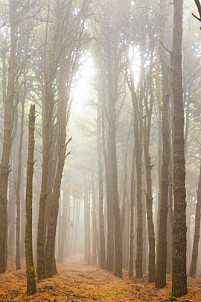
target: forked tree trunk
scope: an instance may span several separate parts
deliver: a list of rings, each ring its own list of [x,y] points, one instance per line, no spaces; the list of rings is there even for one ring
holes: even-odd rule
[[[168,203],[168,189],[169,183],[170,149],[169,112],[169,99],[170,95],[169,86],[169,66],[166,51],[161,43],[159,45],[159,52],[161,64],[162,78],[162,102],[161,106],[162,112],[162,136],[163,146],[162,157],[161,180],[160,186],[159,219],[158,231],[157,264],[157,272],[156,287],[161,288],[165,287],[166,283],[166,276],[167,254],[167,225]],[[160,3],[161,10],[161,14],[160,37],[161,41],[164,41],[165,35],[167,15],[167,11],[165,10],[166,4],[166,0],[161,0]]]
[[[27,172],[26,195],[26,215],[25,238],[25,247],[26,263],[27,285],[27,295],[32,295],[36,293],[36,289],[35,270],[33,260],[32,237],[32,195],[33,177],[34,155],[34,139],[35,117],[35,105],[31,105],[30,109],[29,118],[29,132],[28,149]]]
[[[9,11],[10,33],[10,40],[11,38],[10,47],[10,53],[8,75],[8,81],[6,97],[4,105],[4,120],[3,143],[3,147],[0,168],[0,273],[6,272],[6,267],[7,259],[6,255],[7,235],[7,190],[8,186],[9,164],[10,156],[11,152],[12,140],[12,133],[14,122],[14,88],[15,76],[16,54],[16,43],[15,30],[16,32],[15,23],[15,0],[9,0]]]
[[[48,63],[46,58],[47,54],[45,53],[44,79],[45,83],[45,90],[43,112],[43,143],[42,166],[42,178],[39,205],[38,229],[37,232],[37,267],[38,279],[44,279],[46,275],[45,264],[45,222],[46,204],[48,192],[48,183],[49,155],[51,143],[52,116],[53,112],[54,100],[53,82],[56,70],[56,50],[58,38],[59,34],[58,33],[59,27],[58,22],[60,22],[57,15],[57,21],[56,28],[49,53],[49,58]],[[48,30],[48,24],[49,20],[47,20],[46,31],[46,37]],[[45,52],[47,47],[47,41],[45,41]],[[48,11],[51,9],[48,7]]]
[[[174,215],[173,238],[173,250],[172,263],[173,267],[172,272],[172,292],[173,296],[178,297],[185,295],[187,292],[186,260],[186,202],[185,179],[185,167],[184,144],[184,114],[182,82],[182,28],[183,6],[183,0],[173,0],[174,8],[173,33],[173,46],[171,54],[172,85],[173,97],[173,177],[174,199]]]
[[[200,171],[198,185],[197,196],[197,200],[195,218],[195,225],[194,238],[193,247],[191,264],[189,273],[190,277],[191,277],[195,278],[196,274],[197,265],[198,253],[198,247],[200,236],[200,221],[201,217],[200,213],[201,205],[201,164],[200,166]]]

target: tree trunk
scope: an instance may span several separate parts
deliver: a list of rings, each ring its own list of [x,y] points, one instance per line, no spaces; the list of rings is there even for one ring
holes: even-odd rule
[[[174,198],[174,215],[173,238],[173,253],[172,260],[173,264],[172,277],[172,293],[174,297],[179,297],[187,293],[186,259],[186,206],[185,175],[184,137],[184,114],[182,90],[182,53],[181,49],[182,45],[182,28],[183,6],[183,0],[173,0],[174,8],[173,35],[173,46],[171,54],[172,83],[173,99],[173,176]]]
[[[113,212],[112,197],[111,176],[111,169],[110,162],[108,159],[108,155],[106,151],[105,134],[105,126],[104,113],[102,110],[102,134],[103,148],[104,160],[105,168],[106,184],[107,204],[107,261],[106,266],[107,270],[112,271],[113,271],[114,263],[114,219]],[[105,104],[102,105],[105,106]]]
[[[9,12],[10,32],[10,36],[11,40],[10,45],[10,53],[8,75],[8,81],[6,97],[4,107],[4,121],[3,144],[3,148],[1,161],[0,168],[0,273],[6,272],[6,265],[7,259],[6,255],[7,235],[7,190],[8,186],[9,164],[10,156],[11,152],[12,140],[12,133],[14,122],[14,88],[15,76],[16,54],[16,48],[15,29],[16,31],[15,22],[15,0],[9,0]]]
[[[97,111],[97,143],[98,163],[98,180],[99,190],[98,194],[99,200],[99,234],[100,241],[99,246],[100,244],[99,250],[100,248],[99,260],[101,270],[106,268],[106,264],[105,245],[105,233],[104,222],[103,203],[103,168],[101,152],[101,116],[100,107],[98,104]]]
[[[88,190],[87,179],[85,183],[84,196],[84,220],[85,238],[85,261],[87,261],[88,265],[90,262],[90,219],[91,221],[90,212],[90,200],[88,192]]]
[[[62,55],[61,66],[59,86],[59,92],[58,115],[58,123],[59,127],[58,142],[58,163],[57,163],[55,179],[54,184],[53,191],[50,202],[50,214],[48,223],[47,240],[45,252],[46,268],[46,277],[52,277],[53,271],[53,265],[52,267],[54,257],[55,237],[56,235],[57,219],[59,207],[60,190],[63,171],[66,155],[66,145],[67,147],[66,138],[67,111],[67,103],[68,99],[67,95],[65,77],[65,68],[66,66],[64,57]]]
[[[10,256],[14,256],[15,250],[15,221],[16,209],[16,205],[14,195],[14,190],[13,177],[12,172],[9,176],[9,193],[8,191],[9,196],[8,201],[9,199],[8,208],[8,255]],[[12,163],[13,161],[11,157],[11,166],[12,168]]]
[[[28,149],[27,172],[26,195],[26,215],[25,238],[25,245],[26,263],[27,285],[27,295],[32,295],[36,293],[36,289],[35,270],[33,260],[32,237],[32,193],[33,177],[34,155],[34,139],[35,117],[35,105],[31,105],[30,109],[29,120],[29,134]]]
[[[133,104],[134,116],[134,128],[135,146],[136,166],[137,188],[137,243],[136,264],[136,277],[140,279],[143,275],[142,270],[143,246],[143,223],[142,202],[142,128],[139,120],[138,111],[137,96],[135,91],[134,89],[134,85],[132,82],[131,92]]]
[[[23,144],[24,124],[24,110],[25,98],[24,98],[21,103],[21,109],[22,107],[21,114],[21,118],[20,137],[19,147],[18,162],[17,182],[16,191],[16,202],[17,208],[16,227],[16,270],[20,269],[21,268],[20,261],[20,221],[20,209],[21,201],[20,203],[21,195],[21,188],[22,168],[22,148]]]
[[[131,180],[131,202],[130,219],[130,243],[129,260],[129,276],[130,278],[133,277],[133,265],[134,255],[133,251],[134,247],[134,209],[135,191],[135,152],[133,151],[132,165]]]
[[[97,263],[97,239],[98,239],[97,235],[96,214],[96,198],[95,189],[94,176],[92,172],[91,175],[91,179],[92,197],[92,229],[93,233],[92,242],[92,264],[96,265]]]
[[[48,173],[50,156],[52,120],[54,101],[53,81],[55,76],[57,62],[56,61],[56,51],[57,43],[59,35],[58,33],[59,29],[59,22],[57,14],[57,24],[55,26],[56,28],[49,53],[49,58],[48,63],[46,58],[47,44],[47,40],[48,24],[49,20],[47,20],[46,29],[45,53],[44,64],[44,74],[45,90],[43,112],[43,142],[42,165],[42,177],[40,197],[39,204],[38,229],[37,234],[37,267],[38,279],[44,279],[46,275],[45,264],[45,222],[46,204],[48,192]],[[48,5],[48,17],[50,8]],[[58,6],[57,8],[57,12],[58,14]]]
[[[170,149],[170,142],[169,119],[169,98],[170,94],[169,87],[169,66],[166,51],[161,43],[159,45],[159,52],[161,64],[162,76],[162,102],[161,106],[162,112],[162,138],[163,142],[162,159],[161,175],[160,194],[159,219],[158,231],[157,264],[157,271],[156,288],[162,288],[166,286],[166,276],[167,254],[167,225],[168,203],[168,191],[169,183]],[[164,41],[165,36],[167,13],[165,10],[166,4],[165,0],[161,0],[160,3],[161,10],[161,14],[160,37],[161,41]]]
[[[149,252],[149,272],[148,281],[150,282],[154,282],[155,280],[155,235],[153,219],[153,206],[152,187],[151,168],[152,170],[151,159],[149,150],[150,140],[151,120],[153,105],[153,96],[151,84],[149,84],[150,96],[150,103],[148,106],[148,102],[147,97],[144,98],[146,111],[146,116],[144,119],[144,154],[146,173],[146,196],[147,218],[148,230]],[[152,68],[150,68],[150,72],[149,75],[151,79],[152,72]]]
[[[191,277],[195,278],[196,274],[197,265],[198,253],[198,247],[200,236],[200,220],[201,198],[201,164],[200,166],[200,171],[198,185],[197,196],[197,200],[195,218],[195,225],[194,238],[193,247],[191,264],[189,273],[190,277]]]

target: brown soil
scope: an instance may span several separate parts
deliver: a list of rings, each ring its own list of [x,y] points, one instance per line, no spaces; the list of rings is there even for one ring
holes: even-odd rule
[[[54,276],[54,278],[37,282],[37,292],[35,295],[27,297],[26,292],[26,277],[24,267],[20,270],[16,271],[13,269],[5,273],[0,275],[0,301],[52,301],[56,302],[65,301],[147,301],[151,302],[156,301],[171,301],[170,297],[171,293],[171,276],[168,276],[168,283],[166,288],[160,290],[156,290],[154,284],[149,284],[146,277],[139,280],[135,279],[129,280],[126,271],[124,274],[124,278],[122,279],[115,277],[112,273],[102,270],[95,266],[87,265],[81,260],[72,259],[65,262],[65,265],[58,265],[58,274]],[[200,277],[196,279],[188,278],[188,294],[182,298],[178,298],[177,301],[189,302],[192,301],[197,302],[201,301],[201,279]]]

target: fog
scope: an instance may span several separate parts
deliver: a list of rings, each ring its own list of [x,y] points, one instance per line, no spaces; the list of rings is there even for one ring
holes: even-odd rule
[[[201,265],[199,248],[201,191],[200,160],[201,130],[200,117],[200,13],[201,9],[199,1],[179,0],[168,2],[164,0],[137,1],[102,0],[98,1],[84,0],[19,1],[11,0],[0,2],[0,137],[0,273],[5,273],[9,266],[18,270],[26,266],[27,295],[36,293],[36,286],[31,281],[49,279],[59,272],[58,266],[68,267],[65,262],[77,259],[86,265],[93,265],[110,272],[121,279],[126,272],[130,279],[148,277],[148,282],[156,282],[156,288],[166,287],[166,273],[172,275],[172,295],[178,298],[187,292],[186,276],[199,276]]]

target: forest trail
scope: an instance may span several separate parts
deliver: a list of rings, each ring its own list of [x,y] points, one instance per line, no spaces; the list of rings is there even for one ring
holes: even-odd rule
[[[0,275],[0,301],[38,301],[36,302],[45,301],[59,302],[62,301],[142,301],[147,301],[151,302],[156,301],[171,301],[170,297],[171,289],[171,281],[170,275],[167,287],[164,289],[156,290],[154,284],[149,284],[146,277],[140,280],[134,279],[130,280],[126,272],[124,274],[124,279],[117,278],[111,273],[100,269],[96,266],[86,264],[80,259],[78,260],[74,258],[64,262],[64,265],[58,265],[58,274],[52,278],[37,282],[37,292],[34,296],[26,297],[26,280],[25,267],[18,271],[11,269],[7,272]],[[200,277],[196,279],[188,279],[188,294],[181,298],[177,299],[177,301],[194,302],[201,302],[201,279]]]

